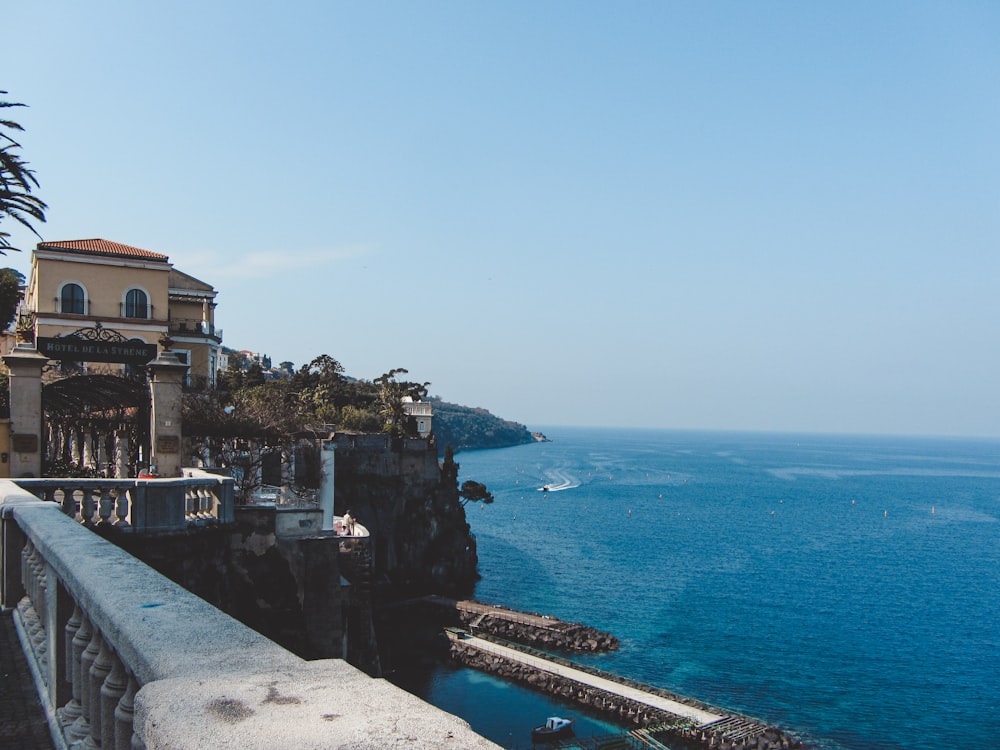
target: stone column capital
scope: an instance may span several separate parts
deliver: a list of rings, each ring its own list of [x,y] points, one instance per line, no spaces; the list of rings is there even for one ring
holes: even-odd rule
[[[31,374],[40,373],[45,364],[49,361],[47,357],[36,350],[33,346],[26,344],[18,344],[12,352],[2,357],[3,362],[10,370],[12,375],[21,374]]]

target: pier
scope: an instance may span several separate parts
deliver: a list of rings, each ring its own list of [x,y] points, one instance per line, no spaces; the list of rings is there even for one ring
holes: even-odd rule
[[[461,640],[461,645],[529,666],[536,670],[552,674],[573,682],[590,687],[620,698],[648,706],[653,709],[690,721],[697,727],[707,726],[728,717],[724,714],[715,713],[616,682],[582,670],[560,664],[543,657],[527,653],[474,636],[448,631],[449,637],[453,640]]]
[[[656,748],[671,740],[682,740],[690,747],[716,748],[723,750],[742,748],[760,748],[764,750],[781,750],[804,747],[801,742],[756,720],[655,688],[601,673],[552,656],[478,637],[458,628],[446,628],[453,658],[465,665],[525,684],[536,689],[614,716],[620,721],[638,726],[627,735],[634,743],[630,747]]]
[[[408,603],[419,602],[453,614],[453,621],[472,632],[484,632],[502,639],[526,644],[546,650],[585,653],[596,653],[619,649],[619,641],[613,635],[579,623],[569,622],[550,616],[519,611],[495,604],[488,604],[472,600],[456,600],[434,595],[430,595]]]

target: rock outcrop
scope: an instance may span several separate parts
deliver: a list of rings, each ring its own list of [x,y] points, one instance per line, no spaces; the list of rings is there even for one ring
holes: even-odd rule
[[[478,579],[476,540],[470,529],[458,492],[457,467],[454,463],[439,465],[434,439],[401,439],[379,434],[336,434],[335,511],[339,516],[348,511],[372,533],[375,583],[380,586],[388,585],[394,595],[402,597],[434,593],[449,595],[468,595]]]

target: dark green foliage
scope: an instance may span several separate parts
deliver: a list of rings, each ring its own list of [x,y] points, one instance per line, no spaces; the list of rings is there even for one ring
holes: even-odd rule
[[[494,502],[494,497],[484,484],[471,480],[466,480],[461,486],[459,493],[461,500],[463,506],[469,502],[482,502],[485,504],[490,504]]]
[[[0,223],[5,219],[12,219],[24,226],[41,238],[32,225],[32,221],[44,222],[47,205],[32,193],[32,188],[39,186],[36,178],[18,152],[21,146],[11,135],[10,131],[23,131],[23,127],[14,120],[0,119]],[[10,232],[0,230],[0,253],[5,253],[6,249],[15,250],[19,249],[10,244]],[[24,104],[0,101],[0,108],[24,107]],[[6,91],[0,90],[0,94],[6,94]]]
[[[396,375],[409,373],[405,368],[395,368],[375,379],[374,383],[378,387],[379,409],[387,430],[397,437],[409,436],[415,436],[415,425],[412,419],[405,412],[402,399],[407,396],[416,401],[422,400],[426,396],[429,383],[418,384],[412,382],[396,380]]]
[[[246,370],[243,375],[243,388],[250,388],[262,385],[266,382],[261,366],[254,361]]]
[[[15,319],[21,295],[21,286],[24,282],[24,276],[16,270],[9,268],[0,269],[0,330],[7,330]]]
[[[219,388],[214,394],[203,394],[214,406],[209,409],[203,401],[191,407],[191,422],[185,421],[185,431],[191,434],[211,435],[211,422],[217,421],[219,429],[215,434],[237,435],[243,429],[247,435],[291,435],[314,428],[361,432],[391,432],[395,437],[415,436],[415,420],[404,413],[402,398],[408,396],[416,401],[429,400],[433,408],[433,432],[442,451],[449,444],[456,450],[502,447],[533,442],[533,437],[524,425],[498,418],[485,409],[460,406],[427,396],[428,384],[397,379],[408,372],[404,368],[395,368],[371,381],[348,378],[340,362],[328,355],[320,355],[295,371],[291,362],[282,362],[282,370],[294,373],[291,377],[265,381],[260,368],[251,363],[241,367],[238,352],[230,354],[230,369],[219,375]]]
[[[513,446],[533,442],[534,438],[524,425],[514,422],[502,419],[481,408],[467,407],[445,402],[436,397],[431,397],[433,412],[433,430],[440,446],[452,445],[455,451]]]

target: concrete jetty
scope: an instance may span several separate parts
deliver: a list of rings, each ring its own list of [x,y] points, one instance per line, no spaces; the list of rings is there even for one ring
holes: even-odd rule
[[[627,735],[647,748],[663,747],[665,742],[682,741],[688,747],[700,747],[712,750],[786,750],[805,747],[801,741],[759,721],[665,691],[577,665],[560,658],[474,636],[460,628],[447,628],[452,658],[465,665],[525,684],[530,687],[615,717],[618,721],[637,726]]]
[[[460,640],[462,645],[499,656],[563,678],[652,708],[691,721],[698,727],[706,726],[727,718],[727,714],[715,713],[609,680],[594,674],[562,665],[542,657],[527,653],[470,635],[447,631],[451,640]]]

